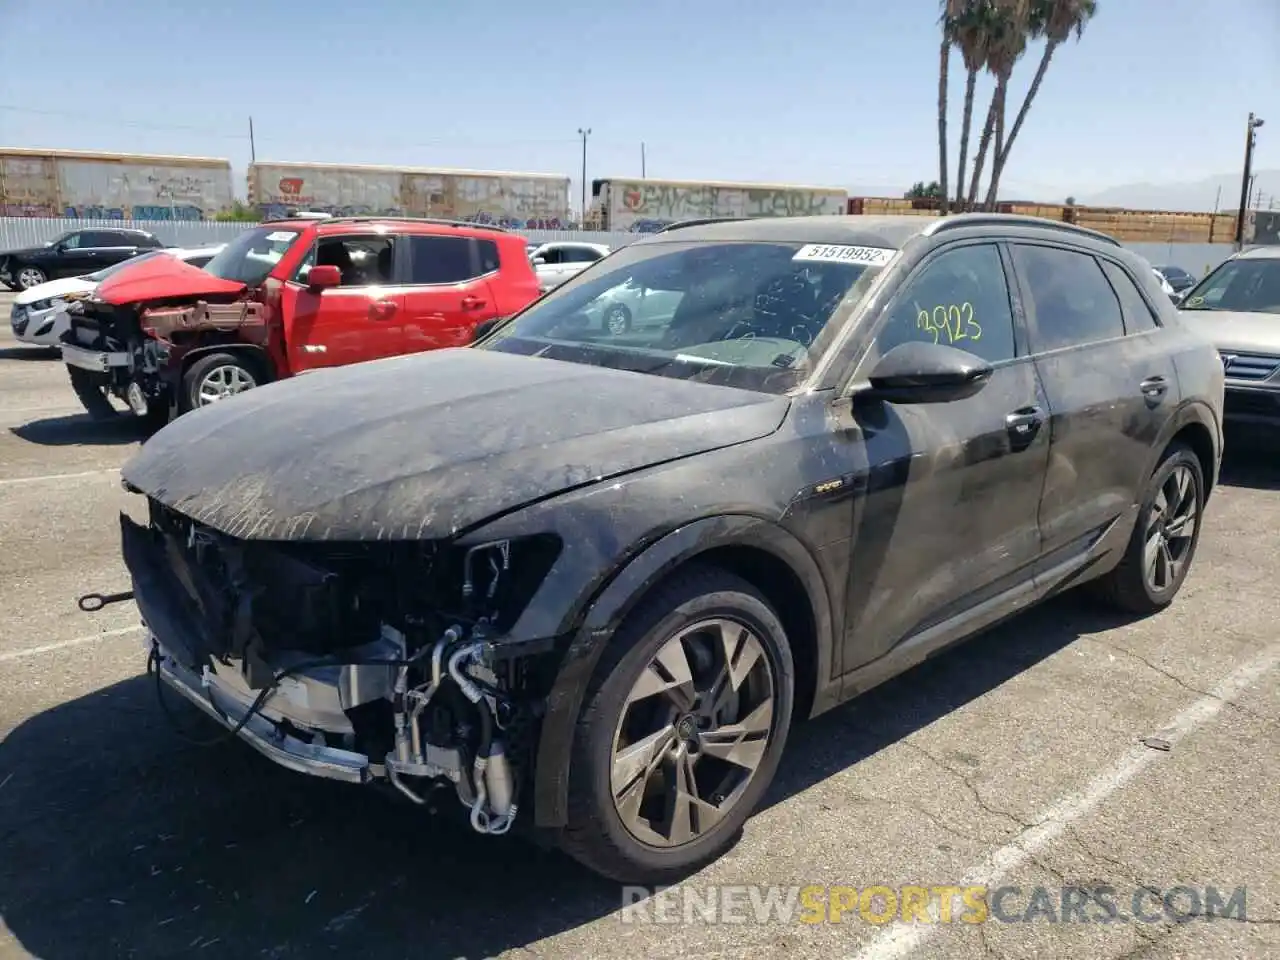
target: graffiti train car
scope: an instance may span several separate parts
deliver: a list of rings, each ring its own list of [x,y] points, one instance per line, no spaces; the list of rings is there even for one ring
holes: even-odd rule
[[[27,217],[60,217],[90,219],[190,220],[210,219],[232,205],[231,167],[228,159],[0,147],[0,216]]]
[[[695,218],[718,217],[748,218],[845,214],[848,200],[847,191],[838,188],[774,184],[617,178],[603,178],[592,181],[592,222],[602,230],[642,233],[655,232],[672,223]]]
[[[258,162],[250,164],[248,175],[248,202],[266,218],[279,218],[297,210],[320,211],[342,216],[371,215],[439,217],[523,229],[561,229],[569,223],[569,178],[560,175],[297,162]]]

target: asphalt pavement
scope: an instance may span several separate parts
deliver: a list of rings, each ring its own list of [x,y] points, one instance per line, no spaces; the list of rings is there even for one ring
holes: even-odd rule
[[[139,507],[119,486],[117,470],[144,439],[129,420],[101,426],[82,417],[57,356],[15,344],[0,327],[0,940],[0,958],[316,958],[810,958],[1280,958],[1280,615],[1280,453],[1233,442],[1190,577],[1173,607],[1145,621],[1120,618],[1076,596],[1062,597],[794,731],[775,786],[731,854],[674,890],[642,899],[518,838],[486,838],[359,788],[319,782],[281,770],[240,744],[194,747],[176,735],[157,707],[154,682],[146,676],[136,610],[127,602],[88,615],[76,609],[76,596],[128,587],[118,550],[117,512]],[[907,893],[903,885],[985,887],[989,916],[879,923]],[[1090,910],[1066,909],[1076,887],[1086,890]],[[179,717],[204,736],[213,730],[180,708]],[[1226,900],[1225,918],[1198,917]]]

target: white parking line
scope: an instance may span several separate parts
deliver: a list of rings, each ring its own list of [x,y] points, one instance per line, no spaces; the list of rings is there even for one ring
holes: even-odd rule
[[[1034,825],[1022,831],[1008,844],[996,850],[981,864],[967,873],[959,885],[993,887],[1063,833],[1070,824],[1086,816],[1149,765],[1168,754],[1137,744],[1090,781],[1082,790],[1064,797],[1035,817]],[[1227,703],[1254,684],[1280,663],[1280,642],[1265,648],[1262,654],[1240,666],[1200,699],[1192,703],[1161,728],[1150,732],[1173,745],[1200,726],[1214,718]],[[906,924],[899,920],[882,930],[855,956],[853,960],[892,960],[906,956],[917,949],[939,931],[937,903],[931,903],[929,911],[934,922]]]
[[[115,473],[119,474],[119,468],[111,468],[73,473],[45,475],[33,477],[24,477],[4,479],[0,479],[0,486],[30,483],[50,482],[58,480],[90,477]]]
[[[7,662],[71,647],[81,645],[108,638],[125,635],[142,630],[141,624],[132,626],[104,631],[90,635],[83,636],[20,650],[0,653],[0,662]]]

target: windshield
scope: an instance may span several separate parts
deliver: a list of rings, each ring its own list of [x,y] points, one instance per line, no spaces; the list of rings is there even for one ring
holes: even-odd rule
[[[835,334],[835,324],[828,324],[842,303],[852,306],[897,251],[854,246],[776,242],[659,242],[628,246],[597,262],[525,310],[480,343],[476,348],[548,357],[561,360],[780,393],[801,384]]]
[[[203,270],[220,278],[255,286],[261,283],[301,234],[298,230],[264,226],[245,231],[229,243],[206,264]]]
[[[1280,314],[1280,258],[1242,258],[1226,261],[1188,293],[1180,309],[1189,310],[1229,311]]]
[[[96,272],[85,275],[84,279],[94,282],[99,283],[123,269],[131,267],[141,262],[160,256],[169,255],[159,251],[154,251],[139,255],[104,268]]]

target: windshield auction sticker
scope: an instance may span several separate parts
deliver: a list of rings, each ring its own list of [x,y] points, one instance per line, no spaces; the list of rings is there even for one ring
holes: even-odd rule
[[[892,260],[897,251],[893,249],[839,244],[810,244],[803,247],[794,255],[793,260],[800,261],[836,262],[867,266],[884,266]]]

